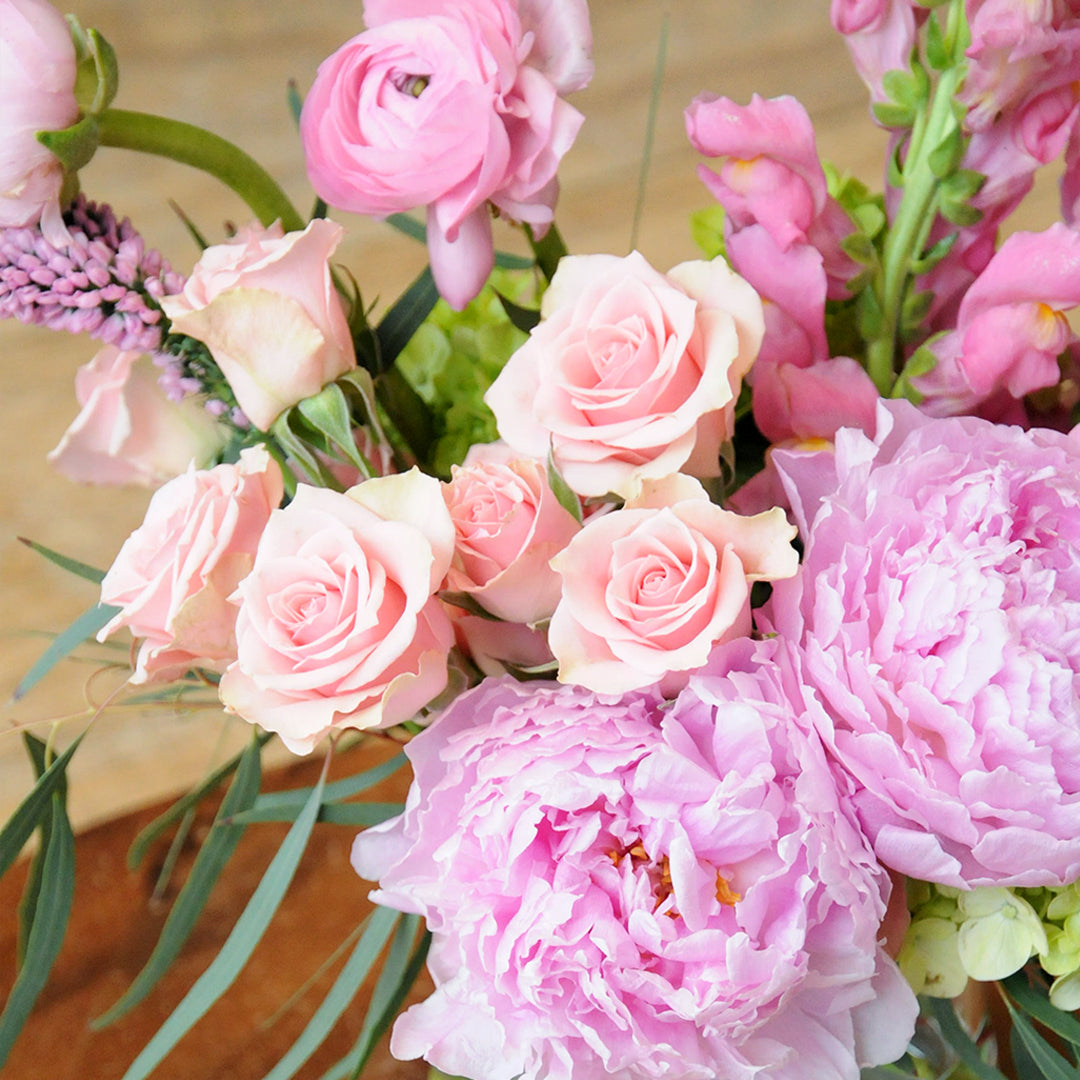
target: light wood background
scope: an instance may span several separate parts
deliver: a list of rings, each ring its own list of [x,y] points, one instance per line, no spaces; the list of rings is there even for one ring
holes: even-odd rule
[[[572,251],[625,253],[629,248],[649,97],[663,20],[670,25],[666,66],[638,246],[659,269],[695,255],[687,215],[711,201],[696,175],[697,157],[685,140],[681,111],[698,92],[713,91],[745,102],[752,93],[797,95],[815,121],[821,155],[877,187],[885,141],[869,120],[865,93],[828,21],[828,0],[593,0],[596,76],[591,86],[573,99],[587,121],[562,170],[563,192],[556,219]],[[0,812],[7,814],[27,790],[29,774],[17,732],[22,725],[84,710],[84,686],[99,701],[117,681],[91,663],[68,664],[18,705],[7,702],[13,686],[46,644],[39,632],[59,630],[95,600],[95,589],[48,565],[14,539],[23,535],[105,568],[128,533],[140,522],[149,493],[76,487],[51,471],[44,458],[75,414],[73,373],[97,348],[92,341],[7,323],[0,326],[0,613]],[[113,42],[120,59],[119,107],[162,113],[202,124],[237,142],[267,166],[303,210],[312,199],[284,93],[289,77],[307,90],[319,61],[363,27],[358,0],[283,5],[275,0],[186,0],[76,0],[75,13]],[[227,750],[246,739],[246,725],[211,710],[199,714],[123,709],[106,714],[76,756],[70,798],[75,822],[82,827],[188,786]],[[119,151],[102,151],[82,175],[89,197],[109,202],[185,272],[197,253],[166,201],[177,200],[210,238],[220,238],[223,221],[246,221],[245,208],[215,181],[176,164]],[[338,257],[352,269],[368,301],[393,299],[422,266],[423,250],[378,223],[346,219],[351,232]],[[1057,214],[1053,178],[1046,179],[1017,222],[1026,227],[1045,227]],[[80,727],[70,723],[59,738],[69,739]]]

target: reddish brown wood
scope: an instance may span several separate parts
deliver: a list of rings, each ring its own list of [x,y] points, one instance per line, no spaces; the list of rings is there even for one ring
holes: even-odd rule
[[[120,997],[150,954],[167,913],[168,903],[150,901],[165,845],[154,851],[139,872],[129,872],[124,861],[131,839],[168,804],[163,804],[95,828],[77,837],[76,899],[65,942],[48,986],[1,1074],[7,1080],[117,1080],[217,953],[281,841],[286,827],[273,825],[250,826],[213,893],[188,945],[164,980],[141,1005],[109,1029],[92,1033],[87,1024]],[[257,1080],[266,1074],[297,1037],[333,980],[342,960],[270,1028],[262,1027],[372,908],[366,897],[371,885],[357,878],[348,861],[354,828],[318,824],[289,893],[249,964],[234,985],[153,1074],[154,1080]],[[16,910],[27,870],[24,862],[0,881],[0,991],[5,997],[15,974]],[[358,1033],[368,1000],[362,991],[337,1030],[297,1076],[313,1080],[348,1050]],[[422,1062],[399,1063],[390,1058],[384,1040],[364,1075],[371,1080],[419,1080],[428,1071]],[[315,781],[321,762],[304,761],[273,774],[263,787],[298,787]],[[391,748],[375,745],[351,751],[334,762],[333,775],[355,772],[386,757]],[[373,801],[403,801],[410,773],[405,768],[370,792]],[[183,854],[170,892],[174,895],[195,854],[194,843]],[[206,833],[214,806],[201,813],[196,829]]]

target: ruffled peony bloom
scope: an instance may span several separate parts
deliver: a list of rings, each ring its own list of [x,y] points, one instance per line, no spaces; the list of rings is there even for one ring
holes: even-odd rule
[[[544,460],[550,452],[570,487],[580,495],[633,494],[643,479],[658,479],[680,470],[702,478],[720,475],[720,444],[732,435],[735,404],[743,378],[757,355],[763,331],[762,303],[750,285],[719,260],[686,262],[661,275],[637,251],[624,258],[605,255],[563,257],[541,304],[542,318],[526,343],[514,353],[484,397],[495,415],[501,437],[520,453]]]
[[[875,440],[851,429],[838,433],[835,455],[772,455],[787,487],[806,550],[799,575],[776,586],[765,616],[794,649],[802,680],[819,692],[826,708],[817,724],[827,747],[856,784],[852,802],[881,862],[907,875],[952,886],[1062,884],[1080,876],[1080,489],[1080,443],[1056,432],[999,426],[974,418],[928,419],[904,402],[880,405]]]
[[[397,1020],[390,1048],[398,1058],[424,1057],[444,1072],[484,1080],[579,1080],[678,1077],[687,1080],[856,1080],[860,1065],[899,1057],[914,1025],[915,998],[877,942],[889,882],[840,804],[821,746],[794,724],[780,694],[752,673],[697,680],[666,713],[653,696],[600,697],[575,687],[492,679],[462,696],[407,748],[416,776],[403,816],[360,835],[352,855],[360,875],[380,881],[376,902],[425,916],[434,936],[429,962],[437,990]]]
[[[220,695],[226,709],[279,735],[293,753],[309,753],[320,739],[335,730],[389,727],[409,719],[443,690],[447,682],[447,656],[453,642],[452,628],[434,593],[446,574],[453,548],[453,526],[441,497],[438,481],[414,469],[407,473],[367,480],[345,493],[302,485],[288,507],[273,514],[262,537],[253,567],[231,598],[240,608],[236,626],[237,658],[220,681]]]
[[[97,635],[101,641],[124,626],[141,640],[133,682],[175,679],[194,666],[221,673],[236,656],[236,609],[227,599],[252,566],[263,528],[283,497],[281,469],[262,446],[244,450],[237,464],[221,464],[209,470],[192,469],[160,488],[152,498],[144,522],[125,542],[101,584],[101,602],[119,607],[120,611]]]

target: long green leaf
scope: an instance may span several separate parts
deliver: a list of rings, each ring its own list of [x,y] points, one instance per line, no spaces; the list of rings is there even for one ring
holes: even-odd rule
[[[1013,1029],[1024,1048],[1040,1070],[1040,1080],[1080,1080],[1080,1070],[1070,1065],[1065,1059],[1046,1043],[1027,1018],[1006,999],[1013,1025]]]
[[[386,943],[400,914],[387,908],[377,907],[372,914],[363,934],[337,978],[302,1033],[287,1053],[263,1080],[289,1080],[325,1039],[357,993]]]
[[[291,828],[252,897],[217,956],[125,1073],[123,1080],[142,1080],[149,1075],[190,1029],[230,987],[250,957],[277,909],[294,875],[312,830],[322,799],[323,785],[320,781],[313,790],[303,812]]]
[[[1017,1004],[1041,1024],[1058,1035],[1076,1048],[1080,1048],[1080,1023],[1073,1014],[1065,1012],[1052,1005],[1046,996],[1042,995],[1030,985],[1026,976],[1022,971],[1002,981],[1002,987]]]
[[[361,827],[377,825],[401,813],[405,804],[395,803],[360,803],[324,803],[319,812],[317,820],[322,823]],[[230,824],[245,825],[261,823],[295,821],[302,809],[294,805],[272,803],[235,814],[229,819]]]
[[[51,803],[46,803],[47,809],[40,820],[41,843],[32,860],[23,894],[20,900],[18,916],[19,934],[17,945],[17,960],[20,966],[24,960],[41,890],[41,882],[52,826]],[[35,781],[39,780],[49,766],[47,743],[28,732],[24,732],[23,738],[35,775]],[[62,798],[66,798],[66,785],[62,780],[57,789]]]
[[[376,330],[380,354],[380,370],[385,371],[390,367],[431,311],[439,297],[430,268],[424,269],[383,317]]]
[[[19,700],[50,671],[60,661],[66,657],[87,639],[107,624],[120,609],[111,605],[98,604],[82,614],[65,630],[54,638],[51,644],[18,684],[13,692],[13,700]]]
[[[0,831],[0,878],[9,869],[21,851],[26,842],[45,814],[49,812],[49,801],[64,780],[66,769],[83,737],[81,733],[61,755],[54,760]]]
[[[203,781],[141,830],[132,843],[127,856],[128,867],[133,870],[137,868],[155,840],[174,823],[180,820],[189,809],[195,806],[217,788],[221,782],[234,772],[249,751],[245,749],[216,769]],[[260,749],[274,736],[268,733],[258,733],[255,738]]]
[[[106,573],[89,565],[64,555],[37,542],[24,537],[18,537],[19,541],[51,562],[73,574],[96,584],[100,584]]]
[[[640,225],[644,208],[647,180],[650,169],[653,148],[655,140],[655,131],[666,61],[669,32],[669,15],[665,13],[661,21],[653,79],[647,116],[643,152],[639,172],[637,193],[633,215],[630,242],[631,251],[637,247]]]
[[[958,1019],[950,1001],[937,998],[923,999],[928,1012],[937,1022],[945,1039],[963,1063],[979,1080],[1007,1080],[1004,1074],[984,1061],[977,1046],[963,1028]]]
[[[262,781],[258,738],[254,738],[242,756],[235,778],[220,807],[213,827],[195,859],[188,877],[173,904],[154,949],[146,963],[122,997],[106,1012],[92,1021],[94,1030],[105,1027],[124,1015],[147,996],[171,965],[190,935],[208,900],[213,887],[231,856],[244,831],[242,825],[221,823],[253,804]]]
[[[398,753],[383,763],[351,776],[324,785],[323,803],[338,802],[362,793],[400,769],[407,759],[404,753]],[[301,807],[308,801],[312,788],[300,788],[287,791],[268,793],[259,796],[253,807],[257,810],[269,805],[280,806],[289,805]]]
[[[393,1019],[422,968],[430,943],[430,934],[425,932],[410,958],[407,953],[420,922],[419,916],[409,915],[401,920],[373,992],[360,1034],[350,1051],[326,1072],[319,1080],[342,1080],[346,1077],[357,1077],[367,1061],[376,1044]]]
[[[0,1068],[4,1064],[14,1043],[48,978],[61,947],[71,909],[74,890],[74,839],[61,789],[54,789],[51,798],[51,828],[41,876],[41,895],[48,898],[48,903],[39,903],[29,935],[24,962],[0,1017]]]

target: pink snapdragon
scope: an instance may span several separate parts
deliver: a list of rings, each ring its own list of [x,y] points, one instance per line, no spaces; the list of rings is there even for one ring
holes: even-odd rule
[[[75,97],[76,55],[71,32],[63,16],[47,0],[0,0],[0,227],[40,225],[49,243],[61,244],[66,236],[58,198],[65,178],[60,161],[36,139],[37,132],[60,130],[72,125],[79,118],[79,107]]]
[[[403,816],[359,835],[352,856],[360,875],[379,881],[375,902],[425,916],[434,938],[428,960],[436,991],[397,1019],[390,1048],[398,1058],[424,1057],[442,1071],[479,1080],[576,1080],[722,1076],[729,1080],[849,1080],[861,1065],[891,1061],[902,1052],[916,1016],[915,998],[877,942],[889,884],[843,807],[818,742],[803,732],[777,689],[753,672],[727,675],[718,667],[663,712],[654,696],[601,697],[577,687],[490,679],[462,695],[406,748],[416,775]]]
[[[882,102],[888,100],[883,87],[883,77],[889,70],[908,70],[919,24],[925,17],[925,12],[910,0],[831,0],[830,15],[834,28],[843,34],[856,69],[871,93],[872,102]]]
[[[562,0],[554,4],[508,0],[378,0],[364,5],[368,30],[349,41],[323,63],[304,105],[301,128],[309,176],[318,193],[333,206],[377,217],[426,206],[429,253],[436,284],[449,303],[459,310],[477,294],[493,267],[489,203],[514,220],[530,223],[539,235],[552,223],[559,162],[573,143],[583,118],[560,95],[585,85],[591,75],[589,25],[585,0]]]
[[[1076,340],[1063,312],[1080,304],[1080,233],[1059,222],[1041,233],[1018,232],[1009,237],[962,298],[954,330],[930,345],[939,362],[932,372],[913,381],[917,390],[926,396],[924,410],[936,415],[962,414],[981,407],[1000,408],[1003,399],[1019,399],[1032,391],[1057,384],[1059,377],[1058,357]]]
[[[830,752],[854,784],[851,800],[881,862],[903,874],[952,886],[1065,884],[1080,876],[1080,540],[1080,443],[1058,432],[1007,427],[970,417],[931,420],[903,401],[880,405],[875,439],[849,429],[837,435],[835,454],[773,455],[789,493],[806,551],[797,576],[776,584],[764,614],[795,660],[794,681],[810,687],[824,706],[814,719]]]

